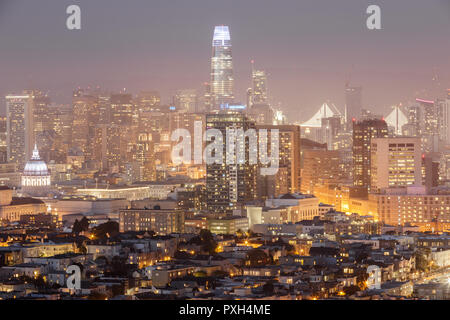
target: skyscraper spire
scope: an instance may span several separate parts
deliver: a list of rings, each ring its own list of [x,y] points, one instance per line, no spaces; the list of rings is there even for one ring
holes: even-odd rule
[[[211,73],[211,93],[214,98],[214,107],[218,108],[223,104],[231,103],[234,99],[233,88],[234,82],[231,43],[230,31],[228,26],[216,26],[214,32],[212,44]]]

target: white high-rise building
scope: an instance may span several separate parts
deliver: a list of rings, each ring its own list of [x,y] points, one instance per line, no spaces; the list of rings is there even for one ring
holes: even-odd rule
[[[421,142],[420,138],[410,137],[396,137],[394,138],[373,138],[371,141],[371,174],[370,178],[371,186],[371,191],[375,191],[383,189],[399,187],[418,186],[422,186],[422,169],[421,146]]]
[[[228,26],[216,26],[214,32],[212,47],[211,72],[211,94],[213,98],[215,108],[219,108],[223,104],[227,104],[232,103],[234,99],[233,88],[234,83],[233,72],[232,53],[230,33]]]
[[[440,136],[441,140],[443,140],[448,144],[450,144],[450,89],[447,89],[447,95],[446,99],[438,100],[437,102],[439,110],[439,124]]]
[[[252,60],[252,82],[253,86],[252,95],[252,104],[267,104],[268,102],[267,73],[263,70],[255,70],[253,67],[254,64]]]

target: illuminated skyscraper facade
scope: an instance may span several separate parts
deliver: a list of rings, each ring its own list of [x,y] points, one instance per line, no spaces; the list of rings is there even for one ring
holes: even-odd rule
[[[223,141],[223,150],[221,163],[206,164],[206,174],[207,204],[208,210],[212,213],[229,213],[238,208],[239,204],[254,200],[256,196],[256,164],[250,164],[248,158],[250,145],[247,138],[244,146],[246,157],[245,163],[239,164],[236,160],[236,155],[227,152],[225,141],[227,141],[227,129],[241,129],[245,132],[249,129],[255,129],[255,123],[249,120],[244,113],[228,111],[220,114],[209,114],[206,118],[206,129],[217,129],[222,133]],[[235,157],[234,164],[227,164],[230,157]]]
[[[394,187],[422,186],[421,155],[421,143],[420,138],[410,137],[394,137],[392,138],[375,138],[371,140],[371,192],[383,189]]]
[[[366,120],[359,122],[353,122],[353,178],[354,186],[358,187],[367,188],[370,186],[371,167],[371,142],[373,138],[384,138],[388,136],[388,132],[387,123],[383,120],[377,120]]]
[[[6,96],[7,128],[7,154],[8,162],[16,163],[20,170],[24,168],[25,164],[31,157],[33,148],[34,140],[33,111],[34,107],[33,96],[29,94],[24,94],[22,95],[10,95]]]
[[[212,47],[211,70],[211,93],[213,96],[215,108],[219,108],[221,104],[232,103],[234,99],[233,88],[234,81],[233,74],[232,51],[230,34],[228,26],[216,26],[214,32]]]
[[[266,139],[259,137],[260,143],[267,144],[269,150],[271,150],[271,133],[275,130],[279,130],[279,137],[278,141],[279,145],[279,169],[276,175],[258,175],[257,179],[258,183],[258,194],[263,197],[276,197],[282,194],[289,193],[295,193],[300,192],[301,184],[301,166],[300,159],[301,155],[300,126],[296,125],[257,125],[258,132],[262,129],[268,132]]]
[[[252,70],[253,93],[253,95],[252,104],[267,104],[268,102],[267,80],[267,76],[265,71],[261,70]]]

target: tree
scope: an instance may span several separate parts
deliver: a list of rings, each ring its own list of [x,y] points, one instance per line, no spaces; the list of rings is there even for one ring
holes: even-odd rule
[[[104,256],[101,256],[97,257],[94,261],[97,265],[104,266],[109,262],[107,258]]]
[[[175,252],[174,257],[175,259],[184,260],[190,259],[192,257],[188,252],[184,251],[179,251],[179,250]]]
[[[123,295],[125,293],[125,289],[123,285],[113,285],[111,289],[112,293],[112,297],[113,296]]]
[[[279,246],[284,247],[287,252],[290,253],[294,253],[295,251],[295,247],[292,245],[283,241],[280,237],[274,244],[275,244]]]
[[[355,259],[355,260],[358,264],[362,264],[369,256],[367,252],[362,252],[358,253]]]
[[[89,229],[89,220],[85,217],[83,217],[80,221],[80,226],[82,231],[88,231]]]
[[[430,265],[429,255],[431,251],[429,248],[422,248],[415,252],[416,266],[416,268],[417,270],[425,272],[429,270],[429,263]]]
[[[101,239],[107,238],[116,236],[119,232],[119,225],[117,222],[113,221],[108,221],[108,222],[101,224],[93,229],[93,232],[96,238]]]
[[[86,255],[87,253],[87,249],[85,245],[83,244],[85,243],[77,243],[77,248],[79,253]]]
[[[217,242],[215,241],[213,236],[209,230],[203,229],[200,232],[199,237],[201,241],[202,245],[202,250],[210,254],[210,255],[214,255],[217,247]]]
[[[268,296],[272,295],[274,292],[274,286],[272,282],[273,281],[269,281],[265,283],[262,288],[265,295]]]
[[[365,290],[367,287],[367,282],[369,275],[364,271],[365,272],[360,272],[357,276],[357,286],[359,289],[360,290]]]
[[[350,296],[355,294],[357,292],[361,290],[360,287],[353,285],[345,287],[344,286],[343,290],[345,294]]]
[[[47,288],[47,284],[44,279],[42,275],[39,275],[32,281],[35,286],[38,290],[43,290],[41,289]]]
[[[122,277],[126,277],[128,275],[129,267],[131,265],[128,265],[126,259],[118,256],[114,256],[111,261],[112,262],[108,265],[107,265],[109,270],[108,274],[110,275]]]
[[[247,233],[248,237],[251,238],[256,236],[257,234],[253,232],[253,231],[249,229]]]
[[[270,258],[263,250],[259,249],[252,249],[247,253],[246,260],[246,265],[254,266],[258,266],[265,265],[270,263]]]
[[[85,217],[83,217],[79,222],[78,219],[76,219],[72,227],[72,232],[78,234],[81,232],[90,230],[89,229],[89,220]]]
[[[78,219],[76,219],[72,227],[72,232],[78,234],[82,231],[80,223],[79,223]]]

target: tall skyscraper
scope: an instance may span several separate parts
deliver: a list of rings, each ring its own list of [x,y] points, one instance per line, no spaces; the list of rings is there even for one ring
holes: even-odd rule
[[[92,130],[99,119],[93,116],[96,111],[98,111],[96,98],[90,95],[86,95],[82,90],[76,90],[73,94],[72,101],[73,111],[74,119],[73,117],[72,138],[72,148],[82,152],[86,156],[91,154],[93,150],[89,150],[90,140],[92,136]]]
[[[279,130],[279,169],[277,173],[278,174],[266,176],[262,175],[257,176],[259,195],[263,197],[275,197],[285,193],[295,193],[300,192],[301,182],[301,171],[300,162],[301,153],[300,126],[296,125],[269,125],[265,124],[259,125],[257,123],[256,127],[258,131],[262,129],[267,130],[267,141],[266,141],[260,137],[260,143],[267,143],[267,150],[271,150],[271,134],[272,130]]]
[[[268,102],[267,76],[265,71],[261,70],[257,70],[253,69],[253,60],[252,63],[252,79],[253,89],[252,94],[253,98],[252,100],[252,104],[267,104]]]
[[[226,149],[227,128],[241,129],[245,132],[249,129],[255,129],[255,123],[251,121],[242,113],[229,111],[217,114],[209,114],[206,118],[206,129],[217,129],[222,133],[223,141],[223,145],[222,160],[220,164],[215,163],[206,165],[206,174],[207,204],[208,210],[212,213],[229,213],[238,208],[239,204],[243,204],[244,202],[254,200],[256,193],[256,164],[249,164],[249,139],[245,139],[245,152],[246,158],[245,163],[238,164],[235,158],[234,164],[227,164],[227,161],[230,157],[236,157],[236,154],[228,153]]]
[[[383,120],[377,120],[366,120],[358,122],[353,122],[353,183],[355,187],[369,188],[370,184],[371,170],[371,142],[373,138],[384,138],[388,136],[388,130],[387,123]]]
[[[445,108],[444,106],[445,112],[443,112],[444,116],[444,120],[446,129],[445,133],[446,141],[449,145],[450,143],[450,89],[447,89],[447,95],[445,101]]]
[[[230,34],[228,26],[216,26],[214,32],[212,47],[211,70],[211,93],[213,96],[215,108],[220,108],[221,103],[222,104],[232,103],[234,99],[233,88],[234,81],[233,74],[232,51]]]
[[[110,99],[111,105],[111,120],[112,124],[121,125],[126,125],[128,126],[132,124],[132,119],[134,112],[134,106],[131,94],[119,93],[121,94],[112,94]]]
[[[450,142],[450,89],[447,90],[447,95],[446,99],[438,99],[436,102],[438,108],[439,116],[439,133],[440,139],[447,143],[448,145]]]
[[[421,133],[421,121],[422,115],[421,108],[417,105],[413,105],[406,108],[407,112],[408,123],[402,127],[402,131],[403,135],[408,136],[415,137],[419,137]]]
[[[346,85],[345,90],[345,110],[347,126],[351,128],[352,122],[357,120],[361,117],[362,103],[362,87],[351,87],[348,85]]]
[[[24,94],[22,95],[10,95],[6,96],[7,128],[7,154],[8,162],[16,163],[19,170],[23,169],[27,161],[31,158],[35,137],[34,133],[33,116],[34,103],[32,94]]]
[[[416,99],[422,109],[421,114],[422,112],[422,126],[421,130],[422,142],[422,149],[427,153],[431,152],[435,152],[438,150],[438,146],[440,126],[440,122],[441,122],[439,109],[435,101],[429,100],[420,99]]]

